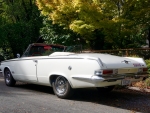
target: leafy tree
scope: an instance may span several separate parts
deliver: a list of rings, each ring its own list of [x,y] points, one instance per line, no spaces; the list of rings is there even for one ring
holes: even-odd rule
[[[60,26],[64,26],[64,28],[69,29],[81,35],[83,39],[87,41],[92,46],[93,44],[92,48],[96,49],[115,48],[121,48],[138,47],[142,44],[144,43],[142,39],[142,35],[137,32],[140,31],[135,29],[140,28],[135,22],[135,19],[131,16],[136,12],[135,18],[139,16],[137,12],[143,8],[143,7],[136,8],[132,8],[135,7],[139,4],[138,0],[104,0],[71,0],[37,0],[37,4],[43,15],[49,16],[49,19],[55,24],[59,24]],[[148,4],[147,7],[149,7]]]
[[[0,36],[2,40],[0,41],[0,45],[3,49],[10,57],[14,57],[18,51],[21,55],[29,43],[32,43],[36,41],[39,36],[39,30],[42,25],[42,17],[40,17],[40,13],[35,3],[35,0],[3,0],[3,2],[1,6],[1,8],[3,11],[0,15],[0,19],[2,22],[2,24],[0,26],[1,31]],[[11,55],[8,53],[12,53],[10,52],[14,53]]]
[[[143,0],[145,1],[139,0],[131,0],[133,1],[129,4],[131,5],[126,5],[126,7],[129,11],[130,10],[131,13],[126,12],[126,13],[125,17],[128,18],[128,19],[133,21],[134,19],[133,26],[135,27],[133,27],[136,32],[137,32],[137,34],[143,38],[148,38],[149,42],[149,47],[150,45],[150,4],[149,0]]]
[[[82,41],[83,42],[81,43],[86,43],[81,40],[80,35],[78,35],[70,30],[66,29],[63,29],[63,27],[56,24],[52,24],[52,22],[53,21],[49,20],[48,19],[46,16],[43,20],[43,26],[40,31],[41,33],[41,35],[47,43],[55,44],[70,45],[74,45],[78,44]]]
[[[97,10],[93,3],[93,7],[90,7],[92,8],[88,10],[88,7],[84,7],[84,5],[91,5],[84,2],[82,2],[81,6],[78,0],[76,2],[75,0],[71,1],[56,1],[51,2],[50,0],[47,4],[44,0],[38,0],[37,3],[39,3],[39,7],[42,7],[39,9],[42,9],[44,15],[49,15],[50,12],[50,17],[52,20],[54,24],[59,24],[64,27],[66,28],[64,29],[69,29],[77,33],[82,36],[83,39],[88,39],[90,40],[94,38],[93,36],[94,30],[95,30],[99,29],[95,22],[91,23],[89,22],[93,21],[93,17],[89,16],[90,14],[94,16],[95,14],[95,19],[101,20],[99,19],[99,15],[103,15],[95,10]],[[45,4],[49,6],[46,6],[45,8]],[[87,40],[87,42],[91,42],[89,41]],[[80,19],[77,19],[78,18]]]

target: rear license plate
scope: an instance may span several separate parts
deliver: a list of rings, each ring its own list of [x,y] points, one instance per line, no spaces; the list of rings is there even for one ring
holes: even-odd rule
[[[131,83],[131,81],[127,79],[123,79],[121,83],[121,85],[124,85],[122,86],[126,85],[130,85]]]

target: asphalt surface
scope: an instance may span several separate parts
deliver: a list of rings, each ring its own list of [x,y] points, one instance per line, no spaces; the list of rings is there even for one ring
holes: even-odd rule
[[[8,87],[5,85],[3,77],[0,74],[0,113],[134,113],[139,112],[146,113],[150,113],[150,94],[148,93],[143,93],[127,89],[124,89],[114,90],[110,93],[106,95],[102,95],[95,89],[80,89],[76,90],[76,93],[75,93],[73,98],[69,100],[64,99],[60,99],[54,95],[52,88],[49,87],[30,84],[18,82],[15,86],[16,87]]]

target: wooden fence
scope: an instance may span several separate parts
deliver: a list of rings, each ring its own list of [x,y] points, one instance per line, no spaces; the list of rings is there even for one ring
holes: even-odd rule
[[[97,50],[83,51],[85,53],[89,52],[88,53],[90,52],[91,53],[103,53],[115,55],[120,56],[128,56],[141,57],[145,59],[150,59],[150,48],[134,48],[132,49],[124,49],[110,50]]]

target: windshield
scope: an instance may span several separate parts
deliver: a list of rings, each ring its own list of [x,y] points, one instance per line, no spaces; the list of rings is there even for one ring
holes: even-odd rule
[[[82,45],[76,45],[72,46],[66,46],[65,48],[65,52],[70,52],[81,53],[82,51]]]
[[[64,46],[49,45],[43,45],[45,46],[41,45],[36,46],[38,45],[30,45],[22,56],[22,57],[37,56],[45,56],[49,55],[54,52],[63,52],[65,48],[64,47]]]
[[[28,47],[22,56],[23,57],[38,56],[47,56],[55,52],[70,52],[79,53],[83,52],[80,50],[82,50],[82,46],[81,45],[69,46],[55,45],[40,44],[39,44],[35,43],[37,44],[32,44],[28,46]]]

